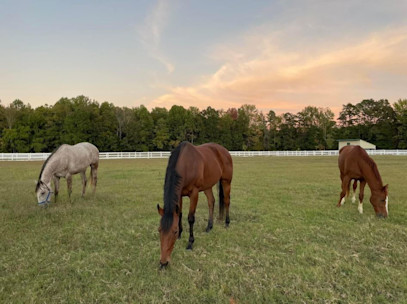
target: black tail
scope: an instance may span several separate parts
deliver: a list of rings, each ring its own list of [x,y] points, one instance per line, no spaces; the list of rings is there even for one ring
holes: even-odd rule
[[[225,207],[224,200],[224,192],[221,180],[218,182],[219,202],[219,218],[222,219],[223,219],[224,213],[224,205]]]

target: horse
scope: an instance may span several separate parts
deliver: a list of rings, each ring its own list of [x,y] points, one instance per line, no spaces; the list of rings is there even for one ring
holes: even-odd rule
[[[59,181],[61,177],[65,177],[67,181],[69,200],[72,192],[72,175],[79,173],[81,174],[83,187],[82,192],[82,197],[84,196],[87,182],[86,173],[87,166],[91,166],[91,170],[90,177],[93,188],[93,194],[95,193],[97,181],[97,172],[99,161],[99,150],[92,144],[87,142],[83,142],[72,146],[73,145],[64,144],[55,150],[46,160],[42,166],[37,184],[35,190],[39,205],[49,204],[52,192],[51,189],[51,179],[54,183],[55,203],[57,200],[59,189]]]
[[[345,203],[345,195],[348,196],[351,182],[354,179],[353,188],[353,196],[352,201],[355,202],[355,194],[358,180],[360,183],[359,202],[358,209],[359,213],[363,214],[363,208],[364,188],[367,182],[371,190],[371,194],[370,201],[378,217],[388,217],[388,185],[383,186],[382,180],[376,164],[372,158],[370,158],[366,151],[359,146],[345,146],[339,150],[338,164],[340,172],[340,176],[342,183],[342,189],[339,201],[337,205],[339,207]]]
[[[226,209],[225,227],[228,227],[230,222],[229,212],[231,184],[233,172],[233,164],[231,156],[227,149],[220,145],[213,143],[209,143],[198,146],[195,146],[188,142],[183,142],[171,152],[166,171],[164,190],[164,209],[157,204],[158,213],[161,216],[159,229],[161,250],[160,263],[161,269],[167,266],[177,238],[180,239],[183,230],[182,225],[182,197],[188,196],[190,200],[190,204],[188,216],[190,231],[189,239],[187,249],[191,251],[194,240],[193,228],[195,220],[195,213],[198,201],[198,196],[199,192],[203,191],[207,198],[209,210],[209,217],[206,232],[209,232],[213,226],[213,216],[215,199],[211,188],[218,182],[219,188],[219,219],[222,220],[224,216],[224,210]]]

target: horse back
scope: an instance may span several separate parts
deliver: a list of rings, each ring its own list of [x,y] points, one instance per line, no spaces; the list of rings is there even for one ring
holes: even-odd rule
[[[206,161],[205,163],[207,167],[206,170],[211,171],[215,163],[220,170],[222,179],[226,179],[231,181],[233,173],[233,162],[230,154],[228,150],[222,146],[218,144],[214,143],[208,143],[197,147],[198,150],[202,151],[202,156]]]
[[[201,191],[205,190],[213,186],[221,179],[227,179],[231,181],[233,172],[232,160],[228,151],[223,147],[217,144],[210,143],[197,146],[187,143],[184,147],[177,163],[177,172],[182,176],[184,187],[184,192],[188,192],[192,187],[196,187]]]
[[[82,142],[72,146],[65,144],[59,148],[55,157],[59,159],[59,162],[62,168],[66,167],[67,172],[71,174],[75,174],[86,170],[87,167],[93,164],[97,164],[99,160],[99,150],[92,144],[86,142]]]
[[[85,162],[89,163],[87,165],[93,164],[98,162],[99,158],[99,151],[96,146],[90,143],[86,142],[82,142],[70,147],[72,153],[76,156],[77,159],[81,159],[85,164]]]
[[[362,167],[366,164],[366,159],[369,157],[364,149],[359,146],[346,146],[341,148],[339,152],[338,163],[339,168],[342,175],[348,175],[352,178],[358,179],[363,177]]]

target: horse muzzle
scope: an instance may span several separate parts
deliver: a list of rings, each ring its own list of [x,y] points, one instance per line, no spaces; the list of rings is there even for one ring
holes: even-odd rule
[[[378,218],[383,219],[387,217],[387,215],[380,213],[378,213],[377,216]]]
[[[160,269],[164,269],[168,266],[169,262],[168,261],[164,263],[163,264],[160,260]]]
[[[42,202],[38,202],[38,206],[43,207],[48,207],[48,204],[51,202],[49,201],[40,201]]]

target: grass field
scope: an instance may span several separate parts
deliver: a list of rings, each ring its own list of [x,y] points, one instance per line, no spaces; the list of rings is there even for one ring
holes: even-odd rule
[[[335,207],[341,190],[336,157],[277,157],[235,158],[231,202],[231,223],[228,229],[218,220],[209,234],[205,232],[208,216],[208,208],[204,195],[200,196],[196,217],[194,250],[186,251],[187,233],[176,243],[170,266],[164,271],[159,270],[159,244],[157,203],[162,203],[164,177],[167,160],[121,160],[101,161],[99,172],[99,184],[94,198],[88,193],[84,199],[80,199],[80,176],[74,176],[72,203],[68,201],[65,179],[61,184],[60,200],[46,208],[37,207],[34,192],[34,181],[38,176],[42,162],[0,162],[0,303],[283,303],[407,303],[407,192],[406,181],[407,157],[375,157],[384,182],[389,184],[389,219],[378,220],[369,201],[370,192],[367,186],[363,215],[358,214],[357,205],[348,201],[340,208]],[[188,199],[184,199],[184,214],[189,206]],[[184,216],[184,228],[189,228]]]

